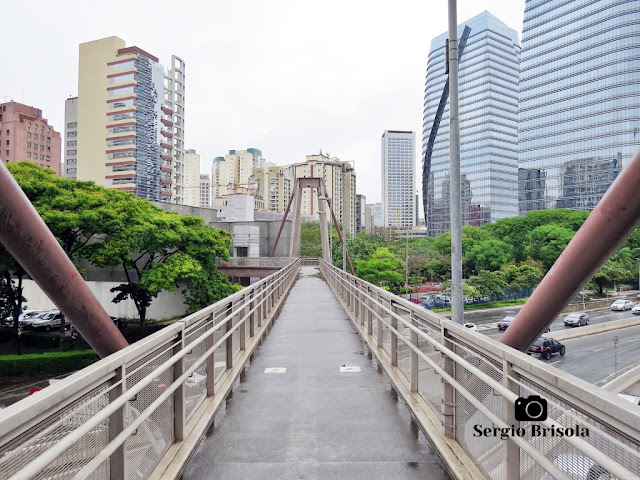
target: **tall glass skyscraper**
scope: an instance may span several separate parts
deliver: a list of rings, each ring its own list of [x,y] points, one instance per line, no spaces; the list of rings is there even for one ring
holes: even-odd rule
[[[518,215],[518,176],[517,127],[519,63],[520,48],[517,33],[487,11],[458,26],[458,38],[461,38],[465,25],[470,27],[470,34],[460,60],[459,77],[459,103],[461,144],[462,224],[479,226],[498,219]],[[437,235],[450,229],[449,188],[449,111],[447,103],[434,145],[428,182],[426,222],[429,235]],[[447,75],[445,71],[445,45],[448,34],[444,33],[432,40],[427,69],[423,118],[422,159],[426,151],[428,141]]]
[[[584,210],[592,210],[640,144],[640,1],[550,0],[527,0],[523,25],[519,125],[519,211],[523,215],[532,210],[561,207]]]

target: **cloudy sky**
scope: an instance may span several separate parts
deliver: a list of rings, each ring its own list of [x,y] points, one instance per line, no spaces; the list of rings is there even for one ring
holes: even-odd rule
[[[303,161],[306,154],[324,152],[355,163],[359,193],[366,194],[368,203],[380,201],[380,137],[385,129],[416,130],[416,171],[420,168],[423,94],[430,40],[447,30],[447,1],[371,0],[231,0],[219,1],[113,0],[106,2],[32,0],[19,2],[4,2],[2,12],[5,43],[0,90],[0,101],[16,100],[39,108],[57,130],[64,129],[64,99],[77,94],[78,43],[116,35],[158,57],[167,66],[173,53],[186,61],[186,145],[202,155],[202,172],[209,171],[212,157],[224,155],[229,149],[260,148],[266,159],[282,165]],[[520,34],[525,0],[458,0],[458,24],[487,9]]]

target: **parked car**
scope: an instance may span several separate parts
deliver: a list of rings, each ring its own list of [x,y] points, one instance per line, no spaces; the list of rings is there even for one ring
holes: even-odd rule
[[[629,300],[617,299],[611,306],[611,310],[614,311],[618,311],[631,310],[633,307],[633,303]]]
[[[505,330],[509,327],[511,323],[515,318],[515,316],[505,316],[502,320],[498,322],[497,327],[501,330]]]
[[[471,331],[478,332],[478,328],[477,327],[474,323],[468,322],[467,322],[463,324],[463,326],[471,330]]]
[[[43,329],[49,331],[55,328],[59,328],[61,324],[62,313],[58,310],[51,310],[53,311],[46,312],[36,317],[29,327],[35,330],[38,329]]]
[[[20,324],[23,320],[37,316],[44,312],[41,310],[25,310],[18,316],[18,321]],[[13,316],[8,316],[2,320],[2,326],[6,326],[10,327],[13,326]]]
[[[537,340],[534,343],[529,349],[528,354],[538,354],[540,357],[548,360],[553,354],[558,353],[562,356],[564,356],[566,350],[565,346],[556,340],[552,338],[542,337]]]
[[[640,303],[637,303],[632,309],[632,313],[635,314],[640,314]]]
[[[43,311],[38,314],[23,319],[19,321],[20,325],[20,327],[24,330],[32,329],[33,327],[32,326],[35,321],[42,318],[44,316],[48,315],[49,311]]]
[[[564,319],[564,324],[567,326],[579,326],[588,325],[589,321],[589,318],[586,312],[572,312],[567,315]]]

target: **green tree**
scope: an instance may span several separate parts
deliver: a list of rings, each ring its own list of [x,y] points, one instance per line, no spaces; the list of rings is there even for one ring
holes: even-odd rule
[[[527,289],[532,289],[539,283],[542,277],[542,270],[533,266],[525,264],[518,266],[512,264],[508,264],[502,270],[506,283],[506,288],[513,292],[518,292]]]
[[[485,225],[483,228],[490,232],[494,237],[508,243],[513,249],[513,253],[514,261],[519,262],[524,261],[527,255],[528,235],[530,230],[524,217],[511,217],[509,218],[501,219],[493,223]]]
[[[550,224],[540,226],[533,229],[530,234],[530,241],[529,254],[535,260],[541,261],[547,270],[551,267],[573,237],[574,232],[568,228],[557,225]]]
[[[380,247],[372,254],[368,260],[361,260],[355,262],[356,275],[361,278],[369,282],[391,291],[399,291],[404,283],[404,275],[400,272],[403,267],[403,263],[392,255],[387,248]]]
[[[630,278],[633,274],[620,263],[613,259],[609,259],[594,276],[591,281],[596,285],[599,293],[602,294],[604,287],[610,287],[623,280]]]
[[[465,282],[477,289],[481,296],[492,297],[504,296],[504,289],[507,285],[503,273],[499,271],[490,271],[482,270],[476,276],[472,276]]]
[[[26,273],[22,267],[4,247],[0,243],[0,302],[1,300],[0,310],[13,318],[13,342],[17,341],[18,338],[19,324],[18,320],[23,308],[23,304],[26,300],[23,294],[23,280],[27,277]]]
[[[476,272],[483,270],[495,271],[500,269],[502,265],[513,258],[513,248],[508,244],[499,240],[489,239],[480,242],[471,247],[465,256],[468,262]]]

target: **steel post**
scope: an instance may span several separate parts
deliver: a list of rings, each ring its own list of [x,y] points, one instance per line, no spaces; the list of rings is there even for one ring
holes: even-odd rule
[[[7,250],[22,266],[27,273],[56,305],[100,357],[105,357],[127,346],[127,342],[107,313],[89,289],[86,283],[8,170],[4,162],[0,163],[0,240]]]

